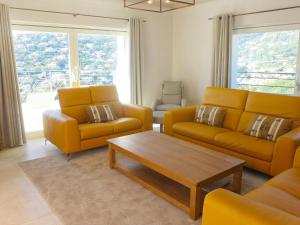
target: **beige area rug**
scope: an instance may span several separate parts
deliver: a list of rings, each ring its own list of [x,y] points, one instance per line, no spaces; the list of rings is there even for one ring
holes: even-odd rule
[[[41,193],[50,206],[65,225],[189,225],[200,224],[200,220],[196,221],[191,220],[188,215],[171,204],[115,170],[111,170],[108,166],[108,153],[106,148],[104,148],[77,154],[69,161],[62,155],[56,155],[24,162],[20,163],[21,167]],[[244,171],[243,192],[247,192],[262,184],[266,178],[260,174],[256,174],[250,171]]]

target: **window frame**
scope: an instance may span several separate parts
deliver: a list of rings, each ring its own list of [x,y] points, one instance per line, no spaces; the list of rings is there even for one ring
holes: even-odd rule
[[[294,95],[300,96],[300,24],[296,23],[298,24],[275,25],[262,25],[259,27],[253,27],[239,28],[233,29],[232,35],[231,52],[231,66],[230,83],[230,87],[232,88],[236,88],[233,84],[232,86],[233,80],[236,80],[236,76],[233,72],[234,65],[234,59],[238,57],[235,53],[234,48],[234,35],[248,34],[255,33],[273,32],[288,31],[298,30],[299,34],[298,47],[298,51],[296,69],[295,83],[293,96]]]
[[[69,28],[57,26],[37,25],[23,25],[12,25],[12,31],[20,31],[39,32],[43,32],[64,33],[68,34],[69,40],[69,66],[70,66],[69,70],[71,87],[80,87],[80,65],[79,61],[78,42],[78,35],[81,34],[106,35],[109,36],[122,36],[124,39],[124,48],[126,53],[128,53],[128,41],[129,35],[128,30],[108,30],[96,28],[90,28],[67,27]]]

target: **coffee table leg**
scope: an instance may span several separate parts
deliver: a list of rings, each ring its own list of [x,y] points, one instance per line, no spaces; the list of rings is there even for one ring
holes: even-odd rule
[[[115,150],[113,148],[111,144],[109,144],[109,164],[110,168],[113,168],[116,162]]]
[[[243,169],[242,167],[240,168],[234,173],[233,178],[233,191],[239,194],[241,193],[242,183],[242,175]]]
[[[195,186],[190,189],[190,217],[195,220],[199,218],[202,211],[204,198],[205,196],[205,192],[199,187]]]

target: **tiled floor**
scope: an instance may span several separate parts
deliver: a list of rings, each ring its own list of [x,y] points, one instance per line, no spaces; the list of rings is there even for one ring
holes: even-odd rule
[[[21,147],[10,149],[0,151],[0,225],[63,225],[53,213],[39,193],[18,165],[19,162],[23,161],[55,154],[61,154],[55,147],[50,144],[44,147],[43,139],[29,141],[27,145]]]

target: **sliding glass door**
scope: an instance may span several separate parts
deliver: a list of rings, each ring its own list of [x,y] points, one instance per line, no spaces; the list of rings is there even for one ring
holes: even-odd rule
[[[59,108],[57,97],[57,89],[63,87],[72,87],[98,85],[109,85],[113,84],[117,85],[121,101],[128,103],[130,94],[127,55],[126,33],[112,33],[96,31],[56,28],[58,29],[17,27],[13,31],[17,70],[26,132],[31,133],[35,132],[41,133],[43,127],[42,120],[42,112],[49,109]]]
[[[57,88],[66,87],[70,86],[69,41],[68,33],[46,32],[24,31],[14,31],[13,34],[16,60],[17,72],[19,83],[20,94],[26,131],[31,132],[42,130],[42,112],[47,109],[57,108],[58,104],[56,100],[56,92]]]

